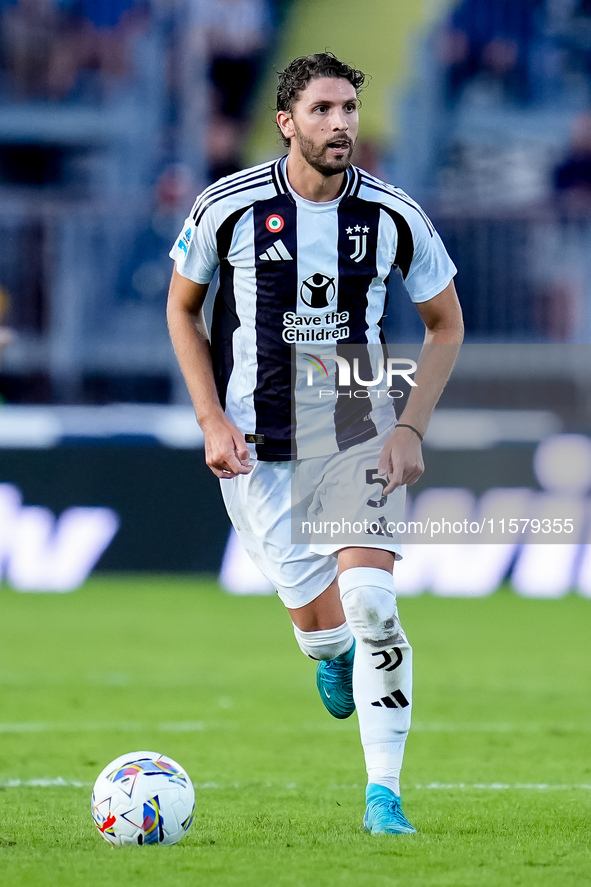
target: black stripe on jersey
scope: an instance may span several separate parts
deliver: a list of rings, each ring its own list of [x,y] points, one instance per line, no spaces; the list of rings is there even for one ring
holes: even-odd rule
[[[245,191],[254,190],[267,184],[272,184],[272,179],[267,172],[266,178],[260,181],[254,181],[241,187],[237,187],[224,193],[219,194],[211,199],[206,203],[202,205],[199,211],[194,218],[194,222],[196,227],[198,226],[205,212],[214,204],[226,198]]]
[[[284,194],[289,193],[289,191],[283,171],[283,165],[286,157],[282,157],[273,164],[272,171],[275,184],[278,194]]]
[[[358,190],[358,172],[355,166],[350,166],[347,170],[347,181],[345,189],[343,193],[342,197],[345,198],[353,194],[356,189]]]
[[[387,315],[387,310],[389,302],[390,296],[388,286],[390,279],[390,273],[384,280],[385,291],[383,312],[378,322],[380,333],[380,341],[384,347],[387,345],[385,335],[383,329],[383,325],[384,319]]]
[[[220,262],[219,283],[214,302],[211,331],[211,346],[212,360],[216,385],[222,407],[225,408],[228,383],[234,366],[233,341],[233,334],[240,324],[237,312],[234,288],[234,268],[227,259],[235,227],[239,220],[250,208],[249,206],[237,211],[227,218],[217,231],[217,249]]]
[[[213,197],[221,193],[231,192],[240,185],[253,180],[270,175],[272,170],[272,164],[269,163],[255,170],[251,169],[233,175],[222,179],[206,188],[196,200],[192,209],[191,214],[194,219],[196,218],[202,205]]]
[[[377,247],[381,205],[372,201],[352,197],[341,200],[338,209],[338,266],[339,274],[338,297],[338,312],[349,311],[349,319],[347,323],[351,331],[348,341],[358,343],[366,342],[366,333],[367,329],[366,314],[368,302],[367,294],[371,283],[377,274]]]
[[[358,197],[359,192],[362,182],[361,172],[357,167],[352,167],[356,174],[355,183],[351,190],[351,196]]]
[[[403,279],[407,277],[414,254],[414,243],[410,227],[404,216],[388,207],[382,204],[381,209],[391,217],[397,229],[397,244],[394,262],[394,266],[400,269]]]
[[[425,222],[432,236],[435,232],[435,227],[427,215],[421,207],[407,195],[399,189],[392,185],[394,195],[403,203],[417,210]]]
[[[370,179],[367,175],[362,172],[361,181],[362,185],[395,198],[416,211],[423,220],[432,238],[435,229],[431,222],[421,208],[410,199],[406,200],[398,193],[393,188],[389,188],[377,180]]]
[[[228,254],[230,250],[233,235],[236,224],[245,213],[254,205],[252,203],[239,209],[230,215],[220,226],[216,234],[217,248],[217,252],[220,262],[227,260]]]
[[[264,443],[256,445],[257,457],[264,461],[286,461],[296,456],[295,439],[294,393],[295,375],[292,371],[293,347],[282,339],[284,311],[297,311],[298,282],[297,271],[297,208],[290,194],[284,194],[253,204],[255,262],[257,295],[255,320],[256,334],[257,380],[253,396],[256,421],[254,432],[264,434]],[[262,259],[278,238],[293,259],[272,261]],[[284,222],[280,232],[269,230],[267,222],[271,216],[278,216]]]
[[[380,210],[379,204],[355,198],[346,198],[341,201],[338,211],[338,280],[338,312],[348,311],[349,336],[345,343],[337,343],[337,353],[345,357],[351,357],[347,344],[367,344],[367,325],[368,292],[371,284],[377,273],[377,251]],[[355,391],[365,388],[353,381],[350,388],[339,387],[334,417],[336,438],[339,450],[346,449],[354,444],[373,438],[378,433],[370,415],[371,403],[368,397],[355,397]],[[369,354],[365,349],[359,348],[359,378],[366,379],[373,378]],[[354,257],[361,254],[362,258],[357,262]]]

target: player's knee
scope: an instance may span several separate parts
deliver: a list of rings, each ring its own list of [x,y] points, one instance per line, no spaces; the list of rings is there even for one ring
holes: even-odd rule
[[[398,617],[396,598],[391,574],[379,569],[362,567],[346,570],[339,576],[339,587],[344,611],[352,633],[359,640],[371,646],[381,646],[386,643],[397,645],[408,643]]]
[[[344,624],[336,628],[326,630],[305,632],[294,625],[294,633],[299,646],[303,653],[310,658],[317,660],[331,660],[336,658],[349,650],[353,642],[353,636],[346,622]]]
[[[396,611],[396,602],[394,594],[378,587],[364,586],[349,589],[343,596],[343,607],[352,632],[358,639],[370,643],[377,643],[394,642],[394,635],[398,634],[400,628]]]

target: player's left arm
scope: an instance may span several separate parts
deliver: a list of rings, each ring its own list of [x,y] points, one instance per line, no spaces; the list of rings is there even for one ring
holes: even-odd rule
[[[397,486],[414,484],[424,472],[421,442],[417,434],[410,428],[400,426],[411,425],[424,436],[432,413],[451,374],[463,337],[462,313],[453,280],[438,295],[425,302],[417,303],[416,307],[425,325],[425,335],[414,379],[416,386],[412,388],[407,403],[397,426],[384,447],[378,467],[379,474],[389,480],[383,494],[391,493]]]

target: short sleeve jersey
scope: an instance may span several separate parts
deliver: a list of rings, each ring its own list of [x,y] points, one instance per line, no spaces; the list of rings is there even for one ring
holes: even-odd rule
[[[338,394],[334,370],[327,369],[330,362],[322,359],[349,345],[379,345],[383,340],[381,326],[385,308],[387,279],[394,267],[399,269],[410,297],[416,303],[431,299],[446,287],[457,271],[428,217],[404,192],[355,167],[348,168],[344,187],[337,200],[317,203],[302,198],[289,186],[284,158],[221,179],[199,196],[170,254],[183,277],[207,285],[219,267],[219,283],[214,302],[211,335],[212,358],[219,397],[228,417],[238,426],[261,460],[282,461],[334,453],[380,434],[386,422],[394,422],[391,402],[385,412],[359,402],[353,406]],[[309,393],[310,366],[317,357],[327,375],[324,380],[326,396],[313,404]],[[323,422],[310,421],[310,410],[322,411]]]

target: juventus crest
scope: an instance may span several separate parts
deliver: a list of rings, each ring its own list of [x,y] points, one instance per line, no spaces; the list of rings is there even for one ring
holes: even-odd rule
[[[367,249],[367,236],[370,230],[371,229],[367,226],[362,227],[356,224],[354,227],[347,227],[346,232],[349,236],[349,240],[353,241],[354,247],[353,251],[350,256],[351,259],[358,263],[365,257]]]

